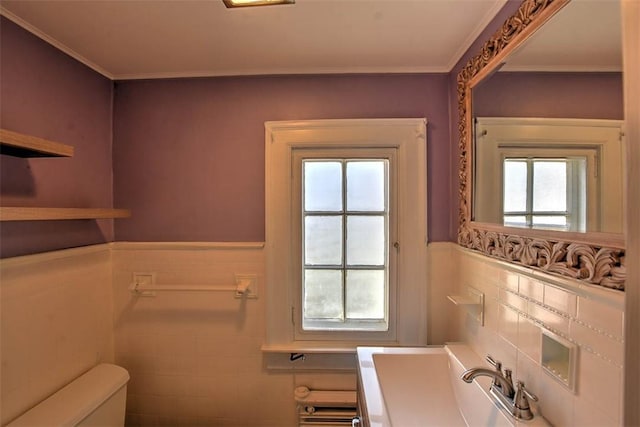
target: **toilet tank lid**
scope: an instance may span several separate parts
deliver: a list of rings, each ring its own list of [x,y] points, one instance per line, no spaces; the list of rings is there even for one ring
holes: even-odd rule
[[[79,423],[126,384],[130,378],[127,370],[119,366],[111,364],[100,364],[88,371],[12,422],[7,427],[42,425],[73,426]]]

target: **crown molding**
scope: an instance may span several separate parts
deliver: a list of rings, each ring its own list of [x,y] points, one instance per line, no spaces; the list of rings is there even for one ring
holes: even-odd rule
[[[88,67],[111,80],[114,80],[114,75],[77,52],[34,26],[30,24],[0,5],[0,15],[5,17],[19,26],[73,58]]]

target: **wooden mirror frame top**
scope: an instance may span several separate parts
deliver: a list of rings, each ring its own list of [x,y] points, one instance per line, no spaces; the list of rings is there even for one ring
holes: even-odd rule
[[[469,60],[457,76],[457,89],[459,120],[459,214],[458,243],[462,246],[502,260],[554,274],[579,280],[591,284],[624,291],[626,274],[624,262],[624,237],[618,234],[598,233],[579,233],[515,228],[473,221],[471,212],[473,164],[472,88],[497,69],[509,53],[513,51],[571,0],[524,0],[518,9],[484,45],[480,53]]]

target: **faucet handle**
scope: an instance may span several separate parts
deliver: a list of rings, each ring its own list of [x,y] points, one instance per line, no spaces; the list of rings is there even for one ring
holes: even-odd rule
[[[531,410],[528,399],[534,401],[538,401],[537,396],[530,392],[526,389],[524,383],[521,381],[517,381],[517,390],[513,399],[513,403],[514,407],[513,409],[513,413],[518,419],[531,420],[534,416]]]
[[[535,402],[539,400],[537,396],[529,391],[529,390],[525,388],[525,384],[521,381],[517,381],[517,391],[522,395]]]
[[[511,369],[506,369],[505,367],[504,372],[505,379],[512,385],[513,388],[512,371]],[[524,384],[523,385],[524,387]]]
[[[502,375],[502,363],[499,361],[495,360],[492,356],[488,354],[486,357],[487,362],[495,368],[497,373],[501,375]],[[504,393],[503,387],[495,376],[492,382],[492,388],[495,388],[500,390]],[[509,383],[513,384],[510,378],[508,379]]]
[[[491,365],[498,371],[501,371],[502,364],[501,362],[496,360],[489,354],[486,357],[486,361]]]

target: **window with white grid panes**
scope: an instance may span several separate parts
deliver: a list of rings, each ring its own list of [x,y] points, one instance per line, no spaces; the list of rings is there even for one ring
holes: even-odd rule
[[[302,330],[338,330],[383,331],[388,329],[389,279],[389,222],[390,218],[389,177],[390,160],[386,158],[309,158],[301,160],[301,233],[302,241],[301,290]]]
[[[266,187],[265,271],[266,315],[266,349],[353,348],[358,345],[426,345],[426,241],[426,120],[418,118],[398,119],[349,119],[269,122],[265,123]]]

